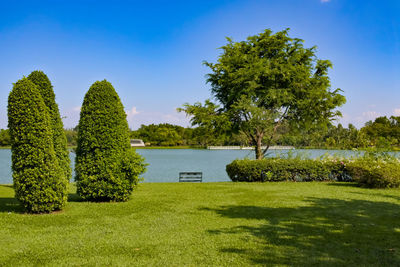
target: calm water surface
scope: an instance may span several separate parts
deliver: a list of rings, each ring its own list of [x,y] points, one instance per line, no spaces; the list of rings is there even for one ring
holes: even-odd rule
[[[203,182],[209,182],[231,181],[225,172],[225,166],[235,159],[244,158],[254,158],[254,151],[246,150],[220,150],[186,149],[138,149],[137,152],[143,156],[148,164],[147,171],[143,176],[145,182],[178,182],[179,172],[203,172]],[[0,184],[12,184],[11,161],[11,153],[10,149],[0,149]],[[292,150],[292,153],[303,153],[312,158],[320,156],[327,153],[332,154],[338,154],[346,156],[353,155],[354,151],[318,150]],[[287,150],[272,150],[268,156],[272,156],[278,154],[284,154],[288,152]],[[70,156],[73,169],[75,154],[71,152]]]

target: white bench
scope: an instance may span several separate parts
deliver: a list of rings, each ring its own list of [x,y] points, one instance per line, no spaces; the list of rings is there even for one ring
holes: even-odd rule
[[[179,175],[179,182],[202,182],[202,172],[180,172]]]

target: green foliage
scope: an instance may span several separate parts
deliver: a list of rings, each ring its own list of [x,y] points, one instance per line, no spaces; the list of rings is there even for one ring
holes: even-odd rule
[[[225,133],[212,131],[209,128],[200,126],[193,128],[185,128],[181,126],[165,123],[155,125],[157,124],[143,125],[136,131],[132,131],[130,137],[134,139],[141,139],[146,143],[152,146],[193,146],[197,147],[199,146],[204,147],[208,145],[222,145],[241,144],[242,141],[239,135],[233,136],[227,136]]]
[[[291,129],[288,131],[282,133],[276,141],[278,144],[294,146],[298,148],[304,147],[309,148],[346,149],[361,148],[363,149],[368,147],[370,143],[368,136],[362,130],[358,130],[354,125],[350,124],[346,128],[339,124],[336,126],[330,123],[325,127],[321,127],[306,129]]]
[[[13,178],[16,197],[23,205],[27,211],[35,213],[48,212],[61,209],[67,201],[67,181],[63,175],[54,150],[51,119],[48,110],[36,85],[27,78],[23,78],[14,85],[8,100],[8,125],[10,132],[11,139],[12,161]]]
[[[125,112],[119,97],[112,85],[108,81],[104,80],[95,82],[86,93],[81,110],[80,119],[78,127],[78,142],[76,152],[76,173],[77,191],[85,200],[102,201],[127,201],[139,180],[139,175],[145,171],[144,159],[135,153],[135,151],[130,147],[129,134],[129,130]]]
[[[235,160],[226,166],[226,170],[232,181],[248,182],[281,181],[330,181],[328,180],[341,181],[348,180],[344,168],[344,162],[335,160],[324,160],[304,159],[298,157],[294,158],[265,158],[261,160],[249,160],[251,159]]]
[[[203,106],[200,102],[198,102],[192,105],[184,104],[182,108],[177,109],[178,112],[185,112],[188,116],[192,116],[190,120],[192,125],[197,125],[196,129],[196,133],[201,138],[198,138],[199,142],[203,144],[210,142],[211,139],[215,142],[221,142],[221,137],[223,138],[226,133],[231,126],[231,124],[227,115],[223,113],[220,113],[220,106],[213,103],[209,100],[206,100]],[[220,137],[218,141],[215,137]]]
[[[77,144],[77,138],[78,132],[73,129],[65,129],[64,132],[67,140],[67,144],[70,146],[76,146]]]
[[[180,126],[164,123],[166,124],[161,124],[157,125],[153,124],[147,126],[143,125],[136,131],[131,132],[131,138],[137,138],[141,139],[146,143],[150,143],[151,145],[162,146],[168,146],[187,145],[187,134],[188,130]]]
[[[341,158],[328,156],[315,159],[311,159],[303,157],[291,157],[283,158],[279,157],[260,160],[252,160],[248,159],[240,160],[236,160],[226,166],[226,170],[232,181],[258,182],[271,181],[326,181],[330,180],[339,181],[353,181],[364,187],[377,188],[393,188],[400,187],[400,161],[395,156],[380,152],[365,152],[364,156],[360,154],[350,159]]]
[[[11,143],[9,131],[8,129],[1,129],[0,132],[0,146],[9,146]]]
[[[361,185],[365,187],[376,188],[381,188],[400,187],[400,162],[398,158],[391,156],[387,154],[373,153],[366,153],[364,156],[356,158],[349,162],[346,166],[347,171],[353,178],[357,182]]]
[[[371,145],[372,145],[378,148],[383,148],[387,149],[391,147],[400,145],[400,117],[392,116],[389,118],[385,117],[380,117],[376,118],[373,122],[371,121],[367,122],[361,130],[369,138]]]
[[[279,127],[284,124],[291,127],[306,128],[318,127],[326,124],[335,117],[341,115],[335,108],[345,103],[345,98],[340,93],[340,89],[331,90],[330,81],[327,74],[332,65],[330,61],[318,59],[315,54],[316,47],[303,48],[303,40],[288,37],[288,29],[274,34],[270,30],[266,30],[258,35],[248,37],[246,41],[234,42],[228,38],[228,44],[222,47],[222,52],[216,64],[204,62],[212,71],[208,76],[207,82],[211,84],[212,94],[221,103],[221,107],[215,104],[193,105],[185,104],[181,110],[192,116],[192,125],[198,125],[211,119],[204,118],[204,114],[211,114],[214,118],[220,116],[227,117],[231,125],[231,130],[244,132],[256,148],[256,158],[261,159],[271,143]],[[266,136],[267,149],[262,152],[261,145]],[[214,106],[213,113],[207,113],[208,106]]]
[[[50,117],[51,128],[53,133],[53,140],[54,150],[58,159],[59,165],[62,168],[65,179],[69,182],[71,175],[71,165],[69,156],[69,152],[67,148],[67,141],[66,136],[64,132],[63,125],[60,115],[58,106],[55,100],[55,95],[52,84],[46,74],[41,71],[33,71],[28,77],[37,87],[43,99],[46,106],[47,106]]]

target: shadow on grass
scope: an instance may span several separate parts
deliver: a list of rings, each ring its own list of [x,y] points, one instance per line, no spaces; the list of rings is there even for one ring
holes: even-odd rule
[[[15,197],[9,197],[5,196],[7,197],[0,197],[0,213],[4,212],[6,213],[11,212],[15,212],[19,213],[23,212],[23,208]],[[12,195],[14,194],[13,191],[13,186],[11,185],[0,185],[0,190],[5,188],[5,192],[11,189]]]
[[[239,254],[256,264],[273,265],[298,265],[302,266],[315,265],[349,265],[400,266],[400,205],[387,202],[375,202],[363,200],[345,200],[322,198],[307,198],[304,204],[307,206],[274,208],[255,206],[222,206],[216,209],[203,208],[202,210],[214,212],[220,216],[233,219],[246,219],[244,225],[227,228],[212,229],[208,230],[209,234],[216,235],[230,235],[251,236],[252,244],[239,248],[227,246],[220,250],[221,252]]]
[[[84,200],[76,193],[69,193],[68,196],[68,202],[84,202]]]
[[[0,213],[2,212],[6,212],[6,213],[10,212],[21,213],[25,213],[25,211],[17,199],[13,197],[0,197]],[[83,202],[84,200],[76,193],[69,193],[68,196],[68,202]],[[9,189],[13,189],[13,185],[0,185],[0,187]]]
[[[1,198],[0,196],[0,212],[12,212],[21,213],[24,211],[17,199],[13,198]]]

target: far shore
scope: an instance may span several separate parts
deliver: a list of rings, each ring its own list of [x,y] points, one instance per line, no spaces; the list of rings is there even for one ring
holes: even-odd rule
[[[293,149],[298,150],[300,149],[305,150],[333,150],[354,151],[368,151],[391,152],[398,152],[400,151],[400,147],[393,147],[389,149],[377,148],[372,147],[368,148],[356,148],[346,149],[327,147],[322,148],[310,147],[298,147]],[[139,149],[195,149],[202,150],[207,149],[207,147],[191,146],[146,146],[144,147],[134,147],[132,148]],[[11,149],[11,146],[0,146],[0,149]],[[68,149],[73,150],[71,149],[76,149],[76,146],[70,146],[69,144]],[[274,150],[273,148],[269,150]]]

